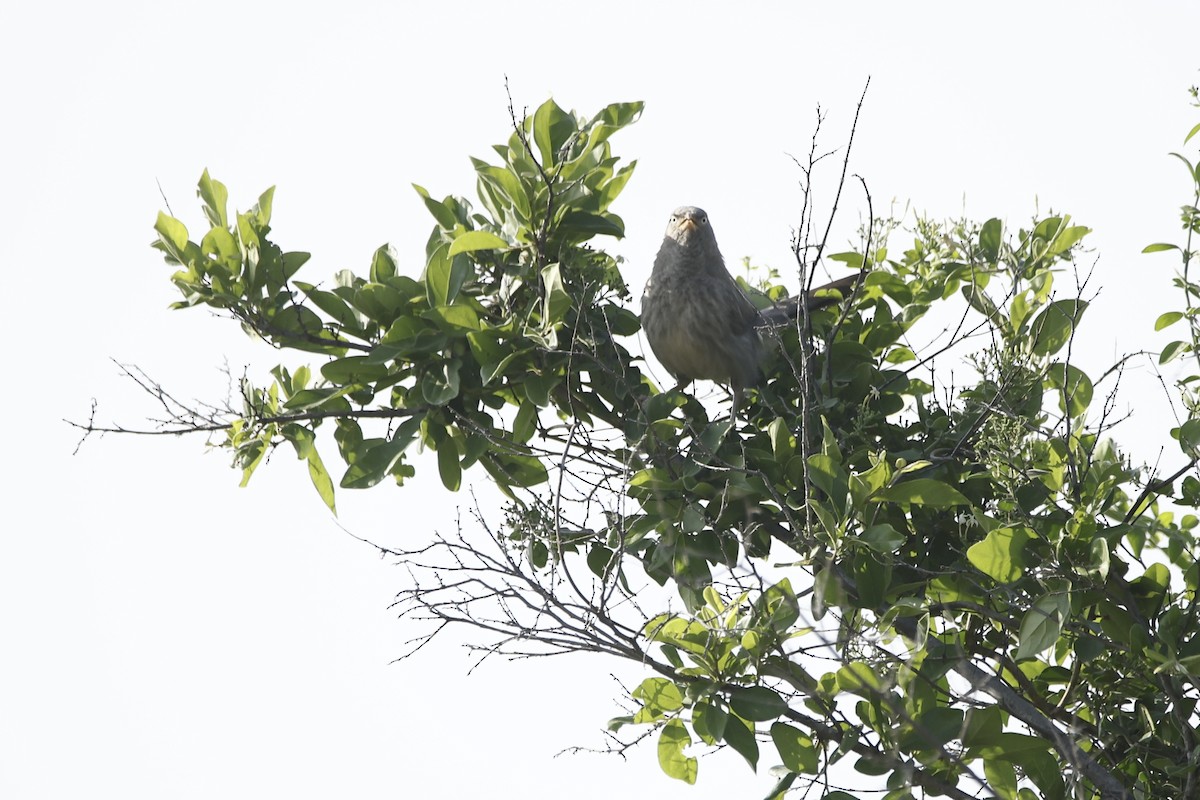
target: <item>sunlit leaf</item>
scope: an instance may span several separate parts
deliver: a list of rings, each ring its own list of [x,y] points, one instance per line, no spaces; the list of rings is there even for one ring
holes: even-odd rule
[[[448,255],[452,257],[461,253],[471,252],[479,250],[496,249],[506,249],[511,245],[503,239],[490,232],[477,230],[465,232],[454,239],[450,245]]]
[[[1005,583],[1014,581],[1022,575],[1025,565],[1024,552],[1025,544],[1033,538],[1032,532],[1023,526],[998,528],[991,531],[983,540],[972,545],[967,551],[967,557],[971,564],[998,582]]]
[[[821,753],[809,735],[786,723],[776,722],[771,727],[770,731],[772,740],[784,764],[790,770],[798,773],[817,774]]]
[[[1070,601],[1068,593],[1064,591],[1052,591],[1039,598],[1026,613],[1022,621],[1018,635],[1019,645],[1014,655],[1015,660],[1035,657],[1056,644],[1070,611]]]
[[[970,501],[956,489],[943,482],[928,478],[916,478],[886,488],[875,495],[873,500],[916,505],[925,505],[935,507],[949,507],[963,505],[969,505]]]
[[[685,755],[684,750],[691,742],[691,738],[682,722],[677,719],[671,719],[663,727],[660,733],[657,750],[659,763],[664,773],[673,778],[692,784],[696,783],[698,763],[696,759]]]

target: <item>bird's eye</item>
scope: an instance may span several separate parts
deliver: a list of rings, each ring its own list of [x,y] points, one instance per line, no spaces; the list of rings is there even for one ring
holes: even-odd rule
[[[701,216],[700,219],[700,223],[703,224],[707,224],[708,222],[707,216]]]

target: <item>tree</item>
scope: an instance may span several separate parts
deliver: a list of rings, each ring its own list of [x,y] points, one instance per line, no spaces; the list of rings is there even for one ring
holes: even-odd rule
[[[844,302],[773,330],[775,361],[737,419],[721,415],[686,392],[660,390],[629,350],[639,328],[617,261],[592,241],[625,230],[611,207],[635,171],[612,154],[610,138],[640,117],[641,103],[611,104],[589,119],[547,102],[514,125],[496,164],[474,158],[479,207],[415,187],[435,220],[420,277],[404,276],[386,245],[375,252],[366,277],[343,270],[327,286],[295,279],[309,255],[285,251],[270,238],[272,189],[248,212],[229,215],[226,188],[205,171],[198,186],[207,232],[195,239],[180,220],[160,213],[154,228],[185,307],[208,306],[280,351],[302,351],[319,366],[277,366],[265,387],[242,381],[239,406],[189,407],[134,370],[170,413],[159,433],[206,432],[232,453],[245,484],[275,446],[290,442],[331,511],[336,487],[323,457],[336,447],[344,490],[404,481],[415,473],[414,447],[429,449],[447,490],[460,490],[465,470],[480,467],[509,500],[502,516],[477,508],[474,525],[399,552],[414,578],[398,595],[405,615],[433,623],[419,644],[451,622],[476,627],[486,647],[512,652],[598,651],[642,663],[649,676],[631,693],[632,713],[609,723],[615,747],[652,735],[665,773],[694,783],[703,749],[729,746],[750,764],[781,763],[772,793],[844,800],[871,786],[891,800],[915,796],[1030,798],[1200,797],[1200,628],[1196,606],[1200,439],[1200,285],[1189,276],[1200,219],[1200,170],[1183,156],[1195,194],[1183,211],[1185,242],[1147,247],[1179,254],[1184,309],[1163,314],[1157,327],[1184,324],[1188,333],[1163,349],[1159,361],[1196,364],[1173,388],[1188,417],[1169,431],[1180,449],[1169,475],[1134,465],[1111,438],[1115,389],[1129,356],[1094,378],[1071,361],[1089,300],[1074,261],[1089,230],[1056,213],[1009,231],[1001,221],[915,221],[910,245],[891,248],[902,221],[869,217],[855,251],[832,254],[807,201],[793,245],[802,286],[830,261],[869,272]],[[773,271],[744,289],[763,308],[787,296]],[[843,759],[859,774],[850,788],[830,768]],[[814,140],[802,174],[820,161]]]

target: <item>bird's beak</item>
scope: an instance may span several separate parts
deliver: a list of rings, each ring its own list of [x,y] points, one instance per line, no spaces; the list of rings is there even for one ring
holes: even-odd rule
[[[695,230],[697,226],[695,219],[690,216],[685,216],[678,225],[679,230]]]

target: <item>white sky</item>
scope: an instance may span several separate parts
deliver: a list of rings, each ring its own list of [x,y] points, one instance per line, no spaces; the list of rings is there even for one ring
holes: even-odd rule
[[[509,133],[503,81],[507,73],[517,103],[533,109],[548,96],[587,114],[614,100],[646,100],[642,122],[613,139],[617,153],[640,164],[616,209],[627,221],[627,280],[640,291],[670,209],[686,202],[709,210],[725,255],[790,269],[789,230],[799,211],[798,175],[785,154],[806,151],[817,102],[828,110],[826,145],[841,144],[864,80],[872,76],[852,167],[868,180],[878,208],[894,198],[937,217],[961,213],[1026,222],[1039,202],[1093,228],[1101,296],[1086,320],[1093,362],[1167,341],[1151,329],[1157,313],[1173,307],[1171,256],[1139,256],[1145,243],[1177,238],[1177,207],[1188,199],[1181,165],[1166,156],[1199,118],[1184,90],[1200,80],[1195,43],[1200,3],[825,4],[608,3],[368,4],[7,3],[0,16],[0,248],[7,325],[5,517],[0,544],[0,792],[4,798],[415,797],[762,797],[774,781],[727,752],[702,762],[696,789],[663,777],[652,745],[621,758],[554,754],[572,745],[597,746],[620,691],[610,674],[636,685],[638,669],[582,657],[511,663],[494,659],[468,676],[471,659],[452,636],[402,664],[390,664],[412,631],[388,610],[400,571],[340,531],[309,487],[303,466],[283,450],[243,491],[224,454],[204,454],[203,441],[106,438],[71,456],[77,437],[60,419],[82,419],[96,396],[100,419],[135,424],[152,411],[108,359],[138,364],[185,397],[217,398],[225,391],[220,365],[268,367],[275,357],[206,312],[170,313],[169,269],[149,246],[161,185],[177,215],[199,230],[195,183],[204,167],[230,187],[232,204],[243,210],[274,183],[276,241],[314,254],[306,279],[320,281],[343,267],[365,272],[371,251],[389,240],[415,275],[432,222],[408,184],[417,181],[436,195],[473,193],[469,156],[486,157]],[[368,538],[408,544],[450,527],[467,496],[445,494],[432,470],[409,487],[338,496],[343,525]],[[1151,449],[1166,439],[1161,406],[1149,392],[1126,398]],[[852,194],[844,212],[850,225],[862,204]]]

